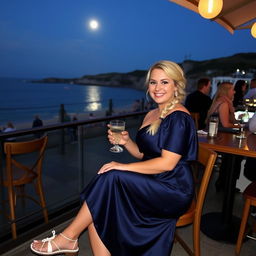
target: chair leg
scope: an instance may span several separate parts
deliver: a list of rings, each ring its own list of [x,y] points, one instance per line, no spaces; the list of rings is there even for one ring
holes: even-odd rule
[[[238,237],[236,245],[236,247],[235,251],[237,256],[240,254],[242,244],[245,234],[245,230],[248,218],[250,207],[250,200],[248,199],[246,199],[245,204],[243,211],[242,219],[241,223]]]
[[[48,223],[48,211],[47,211],[45,198],[43,190],[42,185],[41,179],[38,179],[36,188],[38,192],[40,199],[40,204],[42,208],[44,217],[46,223]]]
[[[15,218],[15,200],[16,202],[15,197],[16,197],[14,191],[13,192],[13,187],[8,187],[8,196],[9,200],[10,214],[11,225],[12,235],[13,239],[16,239],[17,238],[17,234]]]
[[[253,218],[252,223],[252,229],[255,234],[256,232],[256,222],[255,218]]]
[[[192,251],[180,236],[178,234],[176,229],[175,236],[175,240],[179,242],[180,244],[184,249],[190,256],[194,256],[194,253]]]
[[[198,221],[195,221],[193,225],[193,240],[194,252],[194,256],[200,256],[200,222],[201,224],[200,220],[198,224]]]

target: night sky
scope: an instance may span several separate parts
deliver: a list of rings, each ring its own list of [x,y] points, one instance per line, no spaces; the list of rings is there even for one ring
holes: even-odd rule
[[[237,31],[233,35],[216,23],[205,19],[193,12],[166,0],[132,0],[128,1],[112,0],[103,1],[91,0],[2,0],[0,4],[0,77],[38,78],[49,77],[64,77],[71,78],[85,75],[112,72],[128,72],[138,69],[148,69],[150,65],[159,60],[164,59],[181,62],[185,59],[204,60],[228,56],[238,53],[249,52],[255,52],[256,40],[251,35],[249,30]],[[90,19],[97,19],[100,27],[96,30],[90,29],[88,25]]]

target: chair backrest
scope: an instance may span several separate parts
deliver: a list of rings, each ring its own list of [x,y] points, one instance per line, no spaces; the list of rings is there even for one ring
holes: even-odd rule
[[[191,206],[185,214],[180,217],[177,223],[177,227],[186,225],[190,224],[194,222],[199,222],[201,218],[201,216],[203,205],[212,171],[217,155],[215,152],[199,144],[197,161],[193,164],[193,172],[200,172],[202,169],[203,171],[201,179],[195,178],[197,181],[195,182],[196,186],[195,198],[192,203]],[[198,186],[200,187],[198,189],[197,186]],[[199,165],[200,162],[200,167]]]
[[[195,123],[196,129],[200,128],[199,127],[199,123],[198,125],[200,114],[197,112],[190,112],[190,114]]]
[[[203,164],[203,172],[202,177],[200,182],[199,191],[195,194],[195,198],[192,203],[189,209],[179,218],[177,222],[176,227],[180,227],[188,225],[193,223],[193,240],[194,250],[193,252],[185,242],[178,234],[177,229],[175,235],[176,239],[186,251],[190,255],[196,256],[200,256],[200,229],[202,210],[207,190],[209,182],[217,155],[214,151],[210,150],[199,144],[198,157],[196,165],[193,165],[194,167],[199,168],[198,163]]]
[[[32,181],[36,177],[41,175],[43,158],[47,143],[49,137],[45,136],[41,138],[29,141],[19,142],[6,142],[4,145],[4,151],[6,155],[6,183],[14,185],[19,185],[28,183]],[[33,162],[28,166],[18,161],[14,157],[18,155],[28,154],[35,152],[38,154],[33,158]],[[15,179],[13,176],[13,171],[14,167],[24,172],[15,183]]]
[[[202,178],[200,183],[200,187],[197,196],[196,210],[194,219],[194,223],[198,222],[200,226],[202,210],[207,190],[215,161],[217,157],[217,153],[199,144],[198,157],[198,162],[204,166],[204,170]]]

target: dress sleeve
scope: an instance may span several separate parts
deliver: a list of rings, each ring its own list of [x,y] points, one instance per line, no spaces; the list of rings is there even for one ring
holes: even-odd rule
[[[249,121],[249,130],[254,133],[255,131],[256,133],[256,112],[251,119]]]
[[[160,149],[164,149],[184,156],[188,156],[189,160],[195,160],[197,153],[197,137],[194,122],[190,116],[186,112],[178,111],[171,114],[164,119],[160,127],[159,145]]]

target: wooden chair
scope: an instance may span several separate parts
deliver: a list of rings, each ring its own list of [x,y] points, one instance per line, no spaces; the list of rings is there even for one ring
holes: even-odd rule
[[[243,193],[244,199],[245,197],[245,202],[240,228],[236,245],[236,247],[235,251],[236,255],[239,255],[241,250],[243,240],[245,236],[246,226],[250,210],[251,205],[252,206],[256,207],[256,181],[254,181],[247,186]],[[256,225],[254,222],[254,227],[256,230]]]
[[[189,224],[193,224],[193,244],[194,250],[192,251],[182,238],[178,235],[178,231],[176,228],[175,236],[175,240],[178,241],[188,254],[192,256],[200,256],[200,231],[201,217],[203,205],[205,198],[209,182],[217,155],[215,152],[200,145],[199,144],[198,158],[197,162],[203,166],[203,173],[198,192],[195,197],[188,211],[183,215],[179,219],[175,227],[180,227],[185,226]]]
[[[17,196],[25,197],[32,200],[41,206],[43,211],[45,222],[48,222],[48,213],[46,207],[45,199],[43,191],[42,182],[42,164],[48,138],[47,136],[42,137],[42,138],[29,141],[21,142],[6,142],[4,145],[4,151],[6,155],[6,167],[4,170],[4,176],[3,186],[7,187],[8,193],[8,198],[10,210],[10,216],[12,235],[13,239],[17,239],[16,223],[15,208],[16,204]],[[25,194],[25,184],[33,183],[35,182],[36,193],[38,194],[40,200],[38,200],[31,196]],[[21,157],[26,154],[29,156],[27,158],[31,160],[29,165],[21,162]],[[19,191],[21,193],[16,193]]]
[[[195,124],[197,131],[199,127],[199,123],[198,125],[200,114],[197,112],[190,112],[190,114],[195,123]]]

